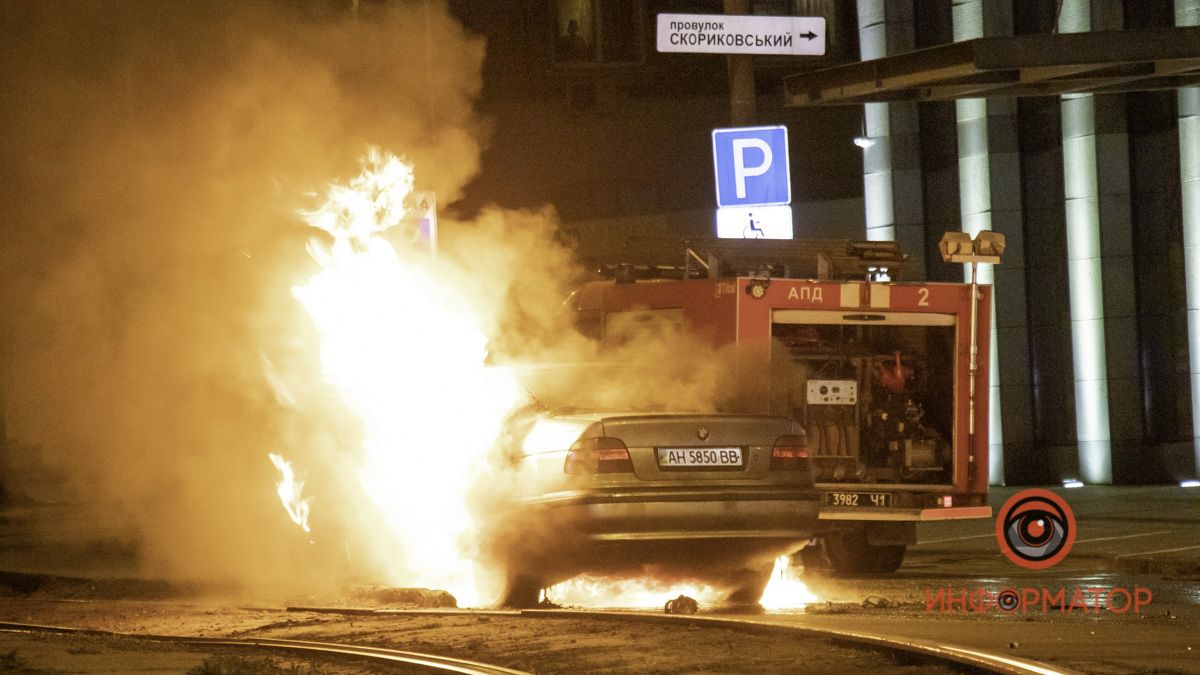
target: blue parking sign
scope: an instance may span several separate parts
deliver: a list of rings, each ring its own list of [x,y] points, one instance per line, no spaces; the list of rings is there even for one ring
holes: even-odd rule
[[[714,164],[718,207],[773,205],[791,204],[787,133],[785,125],[735,128],[714,129],[712,133]]]

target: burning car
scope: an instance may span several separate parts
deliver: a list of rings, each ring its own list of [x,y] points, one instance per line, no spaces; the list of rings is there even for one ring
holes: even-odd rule
[[[821,507],[801,425],[787,417],[712,413],[583,411],[532,405],[512,416],[505,452],[523,487],[502,542],[507,581],[499,603],[506,606],[536,605],[542,588],[577,575],[653,575],[698,580],[727,589],[729,604],[756,604],[769,579],[775,557],[799,551],[813,534]]]

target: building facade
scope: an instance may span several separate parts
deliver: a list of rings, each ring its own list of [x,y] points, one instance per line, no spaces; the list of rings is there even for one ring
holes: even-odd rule
[[[992,481],[1025,484],[1078,478],[1091,483],[1167,482],[1196,476],[1200,371],[1200,258],[1194,254],[1199,235],[1200,96],[1192,89],[802,107],[787,106],[780,84],[785,75],[977,38],[1197,25],[1200,0],[777,0],[773,1],[547,0],[540,2],[450,3],[455,14],[489,41],[480,109],[493,123],[482,172],[458,208],[469,211],[492,201],[511,208],[555,204],[563,226],[586,252],[633,234],[693,236],[712,233],[714,201],[710,131],[731,121],[731,59],[717,54],[659,54],[654,48],[657,13],[720,14],[727,10],[766,15],[824,16],[828,25],[828,50],[824,57],[753,57],[753,116],[758,124],[785,124],[789,130],[796,237],[896,239],[910,256],[906,277],[962,281],[962,267],[941,262],[936,246],[943,231],[992,229],[1007,235],[1004,263],[983,273],[996,287],[991,396]]]

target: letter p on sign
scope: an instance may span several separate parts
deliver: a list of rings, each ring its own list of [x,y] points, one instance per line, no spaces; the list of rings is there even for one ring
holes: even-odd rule
[[[773,156],[771,148],[766,142],[759,138],[737,138],[732,141],[734,164],[734,173],[736,197],[740,199],[747,199],[746,181],[748,177],[755,177],[763,175],[771,168]],[[761,153],[762,160],[757,165],[751,166],[746,165],[747,150],[753,148]]]
[[[791,199],[787,136],[786,126],[769,126],[721,129],[712,131],[717,198],[717,207],[773,205],[789,204]]]

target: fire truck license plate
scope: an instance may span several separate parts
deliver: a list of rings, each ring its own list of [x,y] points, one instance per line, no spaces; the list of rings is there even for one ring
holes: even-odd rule
[[[885,508],[891,506],[891,494],[874,492],[822,492],[822,506],[847,507],[868,507]]]
[[[715,448],[658,448],[658,464],[662,468],[737,467],[742,466],[742,449],[738,447],[719,447]]]

